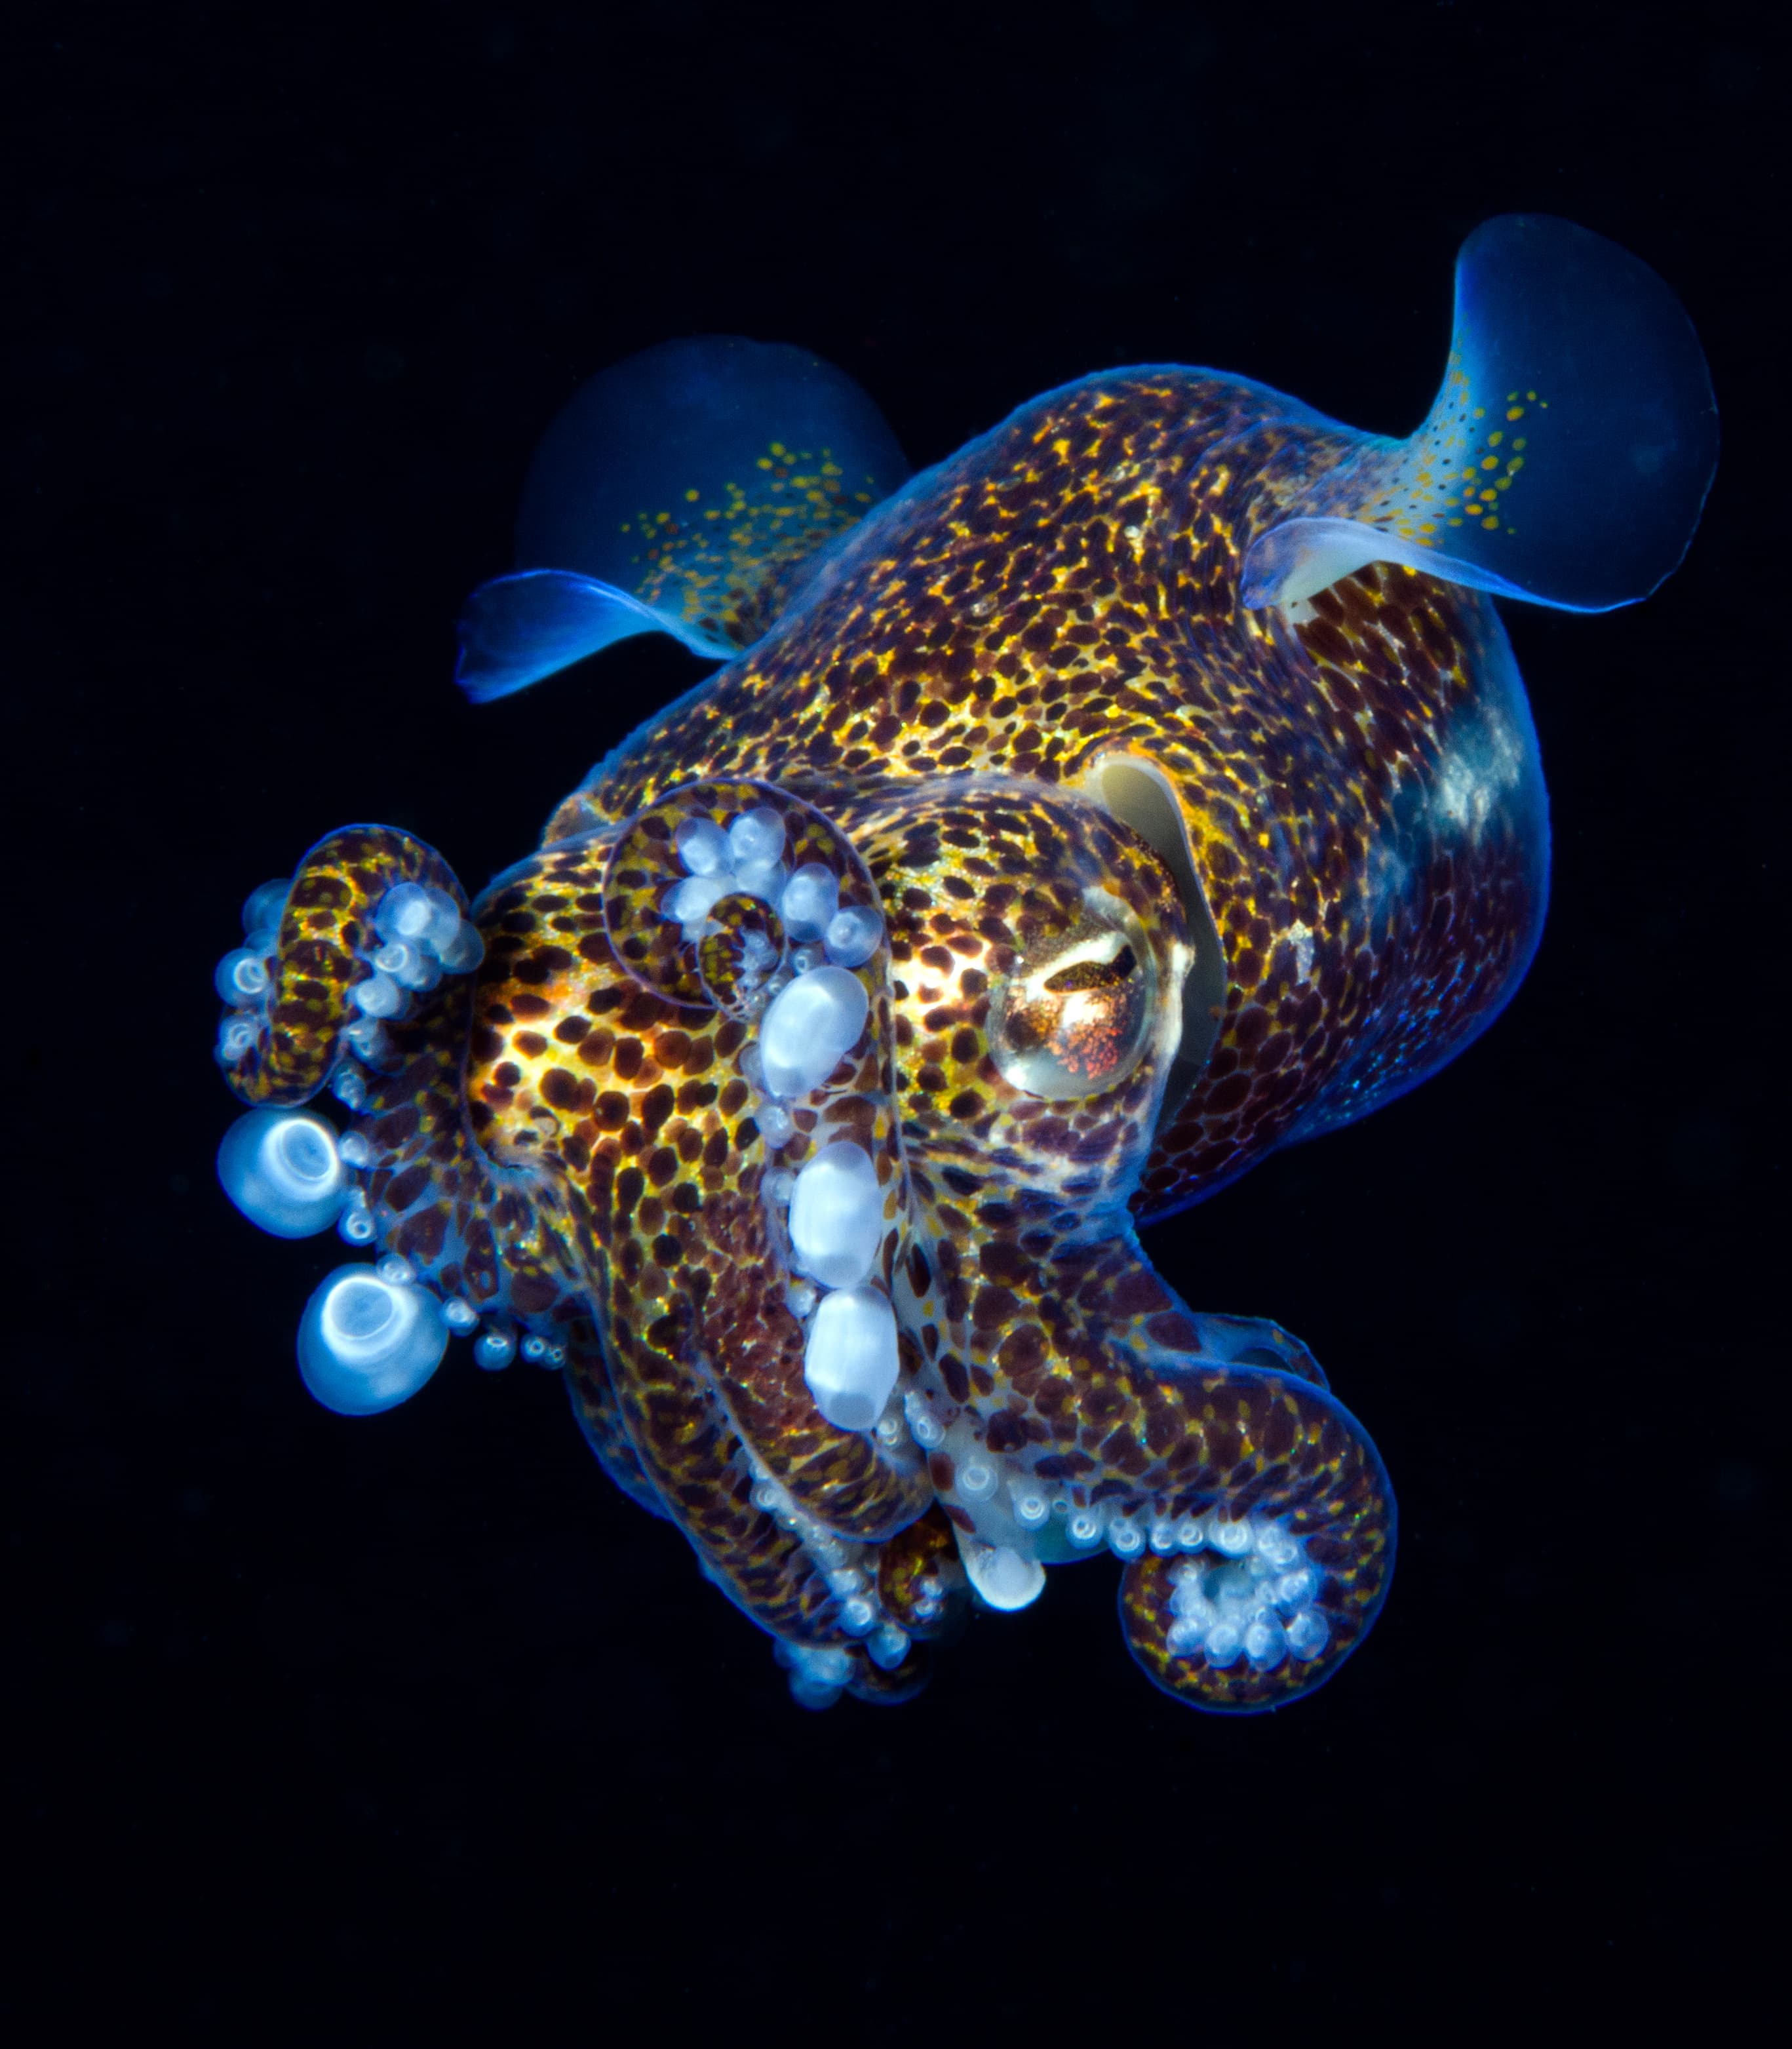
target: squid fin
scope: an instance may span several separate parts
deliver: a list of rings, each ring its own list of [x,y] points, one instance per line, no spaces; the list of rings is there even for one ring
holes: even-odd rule
[[[1695,332],[1669,287],[1637,258],[1592,232],[1549,216],[1502,216],[1484,224],[1464,243],[1456,265],[1454,335],[1444,385],[1426,420],[1406,442],[1365,437],[1362,448],[1312,486],[1247,551],[1241,585],[1243,604],[1252,608],[1304,599],[1372,561],[1397,562],[1448,581],[1566,610],[1600,612],[1642,599],[1678,566],[1697,526],[1716,464],[1717,418],[1708,369]]]
[[[547,431],[532,463],[518,521],[519,573],[481,585],[462,614],[457,681],[477,701],[506,695],[624,637],[649,632],[670,632],[698,653],[724,659],[757,640],[801,586],[807,563],[907,478],[908,465],[878,408],[851,379],[805,350],[729,336],[678,340],[644,351],[602,372],[578,391]]]
[[[653,632],[671,633],[698,653],[724,659],[736,651],[731,644],[687,626],[682,620],[608,583],[566,570],[534,569],[491,581],[475,589],[463,609],[457,627],[460,644],[456,680],[472,700],[480,703],[509,695],[624,638]]]

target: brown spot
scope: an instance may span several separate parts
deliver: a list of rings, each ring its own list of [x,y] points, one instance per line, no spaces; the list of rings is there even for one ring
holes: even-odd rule
[[[1194,1352],[1199,1350],[1198,1332],[1188,1318],[1179,1312],[1173,1312],[1150,1316],[1145,1327],[1147,1333],[1155,1342],[1173,1351]]]
[[[511,1300],[518,1309],[526,1314],[541,1314],[557,1305],[561,1296],[560,1286],[551,1277],[537,1273],[512,1274],[511,1284]]]
[[[1007,1334],[998,1349],[997,1357],[1005,1373],[1012,1378],[1035,1371],[1048,1354],[1046,1336],[1036,1324],[1022,1324]]]
[[[1135,1267],[1114,1281],[1107,1296],[1107,1305],[1116,1316],[1128,1316],[1144,1315],[1168,1308],[1170,1301],[1167,1290],[1149,1268]]]
[[[542,1098],[556,1109],[569,1112],[590,1107],[594,1093],[593,1085],[589,1079],[581,1079],[562,1067],[550,1068],[540,1084]]]
[[[614,1033],[606,1028],[599,1028],[591,1031],[579,1044],[578,1056],[582,1062],[594,1067],[608,1065],[616,1041]]]
[[[1005,1409],[989,1419],[985,1439],[988,1449],[993,1453],[1001,1453],[1021,1448],[1028,1439],[1024,1415]]]
[[[1017,1298],[1010,1289],[989,1285],[979,1289],[974,1298],[972,1316],[973,1326],[980,1332],[991,1331],[1005,1326],[1014,1316],[1018,1307]]]

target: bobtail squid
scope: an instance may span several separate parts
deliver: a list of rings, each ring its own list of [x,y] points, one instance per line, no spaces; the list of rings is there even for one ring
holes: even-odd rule
[[[507,694],[629,634],[668,632],[721,666],[596,766],[550,818],[540,848],[469,900],[440,855],[403,832],[364,825],[333,832],[247,905],[245,941],[220,966],[220,1063],[248,1110],[220,1153],[225,1188],[254,1220],[288,1236],[335,1228],[367,1254],[329,1276],[300,1321],[301,1370],[320,1400],[357,1415],[414,1393],[461,1332],[488,1368],[519,1354],[561,1371],[597,1456],[627,1495],[682,1530],[706,1574],[773,1639],[801,1701],[906,1697],[967,1607],[1022,1608],[1056,1564],[1118,1553],[1125,1640],[1157,1685],[1203,1709],[1269,1709],[1320,1685],[1363,1639],[1389,1588],[1396,1509],[1380,1456],[1306,1347],[1272,1322],[1189,1308],[1152,1270],[1136,1228],[1205,1197],[1277,1147],[1361,1118],[1453,1058],[1507,1002],[1538,943],[1549,863],[1545,795],[1528,706],[1491,596],[1597,611],[1645,597],[1686,549],[1716,463],[1716,414],[1700,347],[1668,288],[1634,257],[1563,221],[1511,216],[1479,229],[1458,259],[1453,346],[1436,403],[1405,441],[1356,432],[1244,378],[1163,364],[1096,374],[1034,400],[946,461],[912,476],[876,407],[844,375],[798,348],[709,337],[654,348],[597,376],[550,429],[526,488],[516,571],[476,592],[462,620],[460,681],[476,699]]]

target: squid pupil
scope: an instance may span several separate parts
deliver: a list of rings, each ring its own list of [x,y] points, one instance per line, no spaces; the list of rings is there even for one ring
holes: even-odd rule
[[[1118,953],[1106,963],[1082,960],[1047,976],[1042,986],[1054,994],[1065,994],[1079,991],[1114,988],[1121,984],[1137,970],[1137,961],[1129,943],[1123,943]]]

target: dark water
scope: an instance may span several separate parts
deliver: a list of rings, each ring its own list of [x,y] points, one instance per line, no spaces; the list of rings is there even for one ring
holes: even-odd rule
[[[14,1212],[7,1367],[12,1928],[24,1938],[0,2003],[25,2026],[126,2016],[251,2039],[282,2016],[337,2028],[747,2028],[881,2041],[949,2026],[1172,2030],[1233,2043],[1405,2007],[1447,2038],[1495,2004],[1613,2016],[1688,1989],[1719,2020],[1763,1949],[1786,1668],[1784,1345],[1767,1312],[1783,1149],[1783,398],[1771,153],[1787,109],[1769,12],[1719,3],[1661,25],[1600,6],[1211,10],[1104,0],[1089,7],[894,9],[807,27],[725,6],[33,10],[1,84],[10,137],[8,822],[28,881],[9,927]],[[1326,1692],[1276,1717],[1222,1724],[1159,1698],[1122,1651],[1108,1561],[1057,1575],[1036,1609],[978,1624],[912,1706],[799,1713],[761,1638],[700,1582],[682,1544],[602,1481],[548,1375],[450,1367],[410,1407],[351,1425],[311,1405],[290,1364],[295,1316],[336,1246],[263,1239],[227,1209],[210,1163],[233,1107],[211,1063],[212,973],[245,892],[338,822],[372,816],[429,838],[473,885],[527,849],[554,800],[641,715],[699,672],[674,649],[636,643],[518,699],[475,711],[449,685],[458,601],[508,561],[508,521],[533,438],[581,376],[650,340],[717,328],[807,343],[864,381],[917,463],[936,460],[1034,391],[1104,364],[1170,357],[1245,371],[1366,427],[1405,433],[1429,403],[1447,339],[1450,259],[1480,218],[1519,208],[1567,214],[1636,250],[1681,293],[1712,359],[1727,448],[1703,531],[1683,571],[1647,606],[1600,619],[1512,611],[1557,818],[1553,919],[1530,980],[1499,1027],[1445,1075],[1359,1129],[1282,1159],[1153,1237],[1163,1269],[1199,1306],[1273,1316],[1307,1338],[1380,1444],[1401,1496],[1403,1547],[1390,1604],[1368,1646]]]

